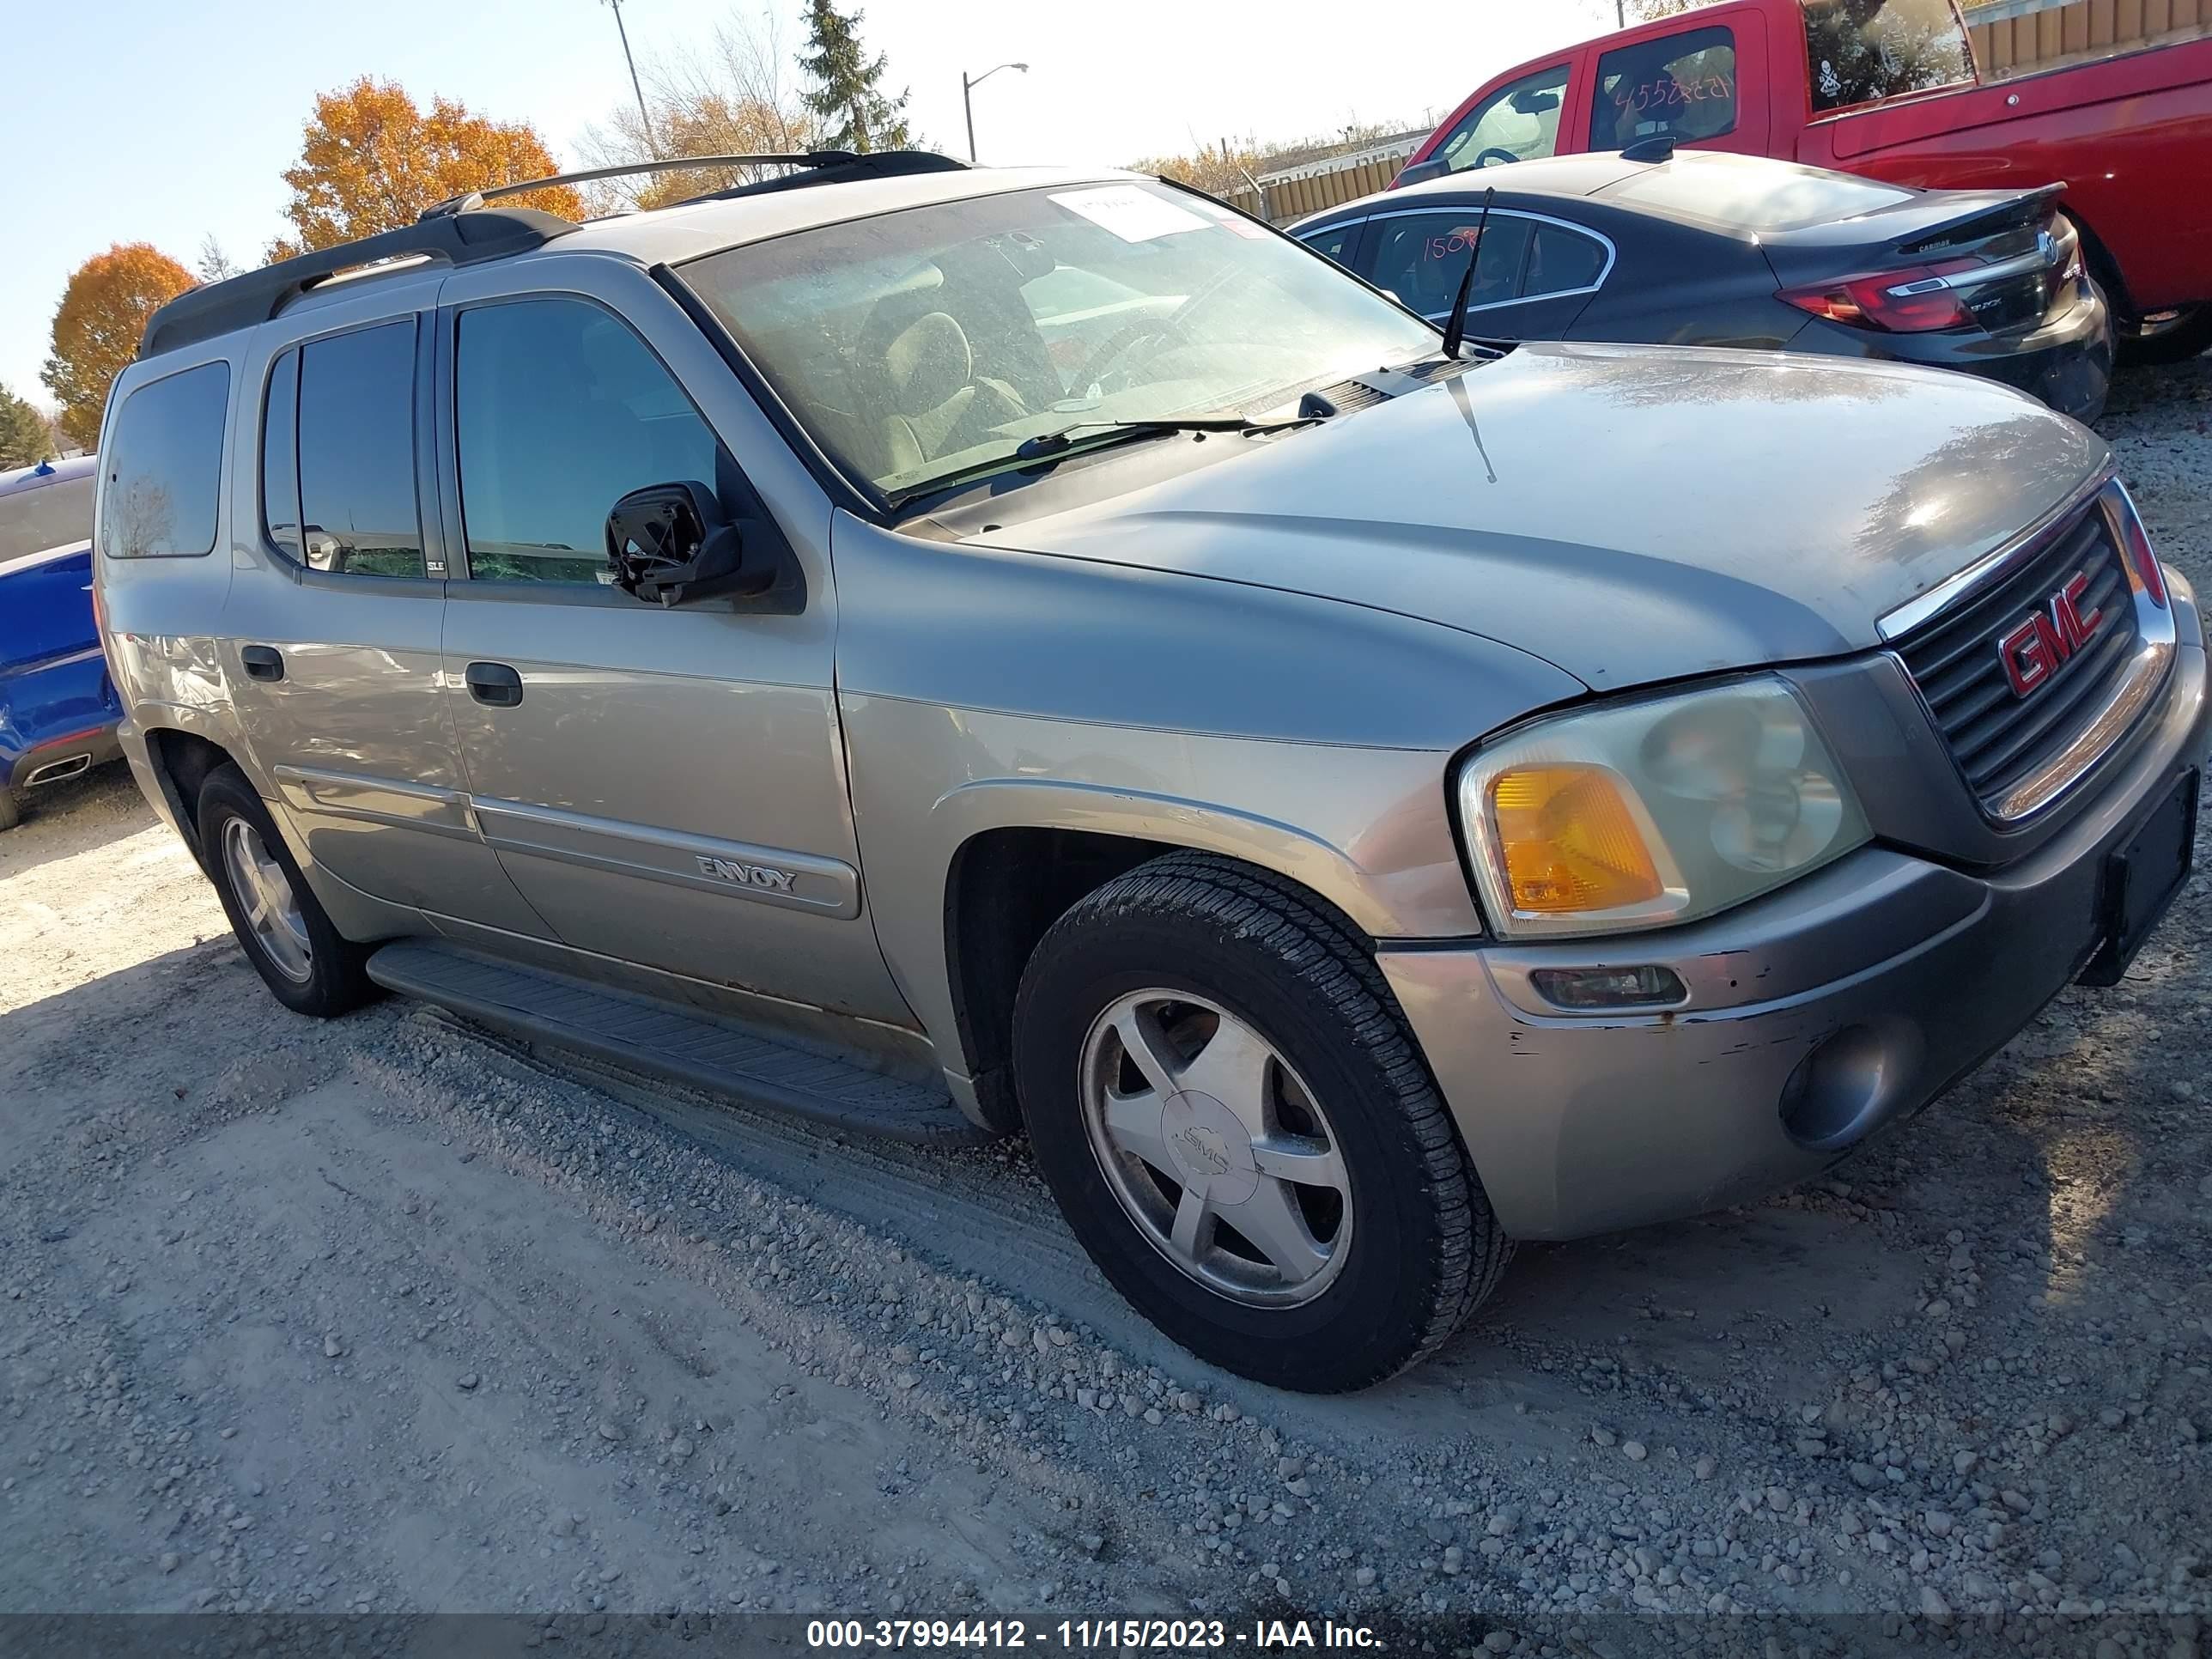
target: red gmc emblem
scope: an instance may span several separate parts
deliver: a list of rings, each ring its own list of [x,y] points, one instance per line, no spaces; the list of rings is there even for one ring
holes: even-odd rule
[[[2092,640],[2104,619],[2101,608],[2082,615],[2078,606],[2089,582],[2086,574],[2078,572],[2051,599],[2046,612],[2039,611],[1999,638],[1996,648],[2014,694],[2025,697],[2044,685],[2077,650]]]

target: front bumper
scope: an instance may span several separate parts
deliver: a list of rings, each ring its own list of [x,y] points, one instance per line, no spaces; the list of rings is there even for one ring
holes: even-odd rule
[[[1770,896],[1705,922],[1635,939],[1442,949],[1383,947],[1377,957],[1426,1056],[1501,1225],[1516,1239],[1556,1240],[1681,1217],[1761,1196],[1813,1176],[1876,1129],[1917,1110],[2002,1047],[2080,973],[2102,943],[2101,890],[2107,854],[2128,839],[2180,776],[2203,763],[2212,733],[2201,626],[2184,600],[2182,637],[2153,732],[2065,827],[2029,855],[1996,872],[1969,873],[1884,847],[1870,847]],[[1570,1015],[1551,1007],[1529,984],[1532,969],[1646,963],[1672,966],[1691,991],[1686,1006],[1663,1013]],[[1782,1115],[1794,1073],[1798,1078],[1796,1134]],[[1805,1086],[1818,1091],[1819,1110],[1804,1112]]]

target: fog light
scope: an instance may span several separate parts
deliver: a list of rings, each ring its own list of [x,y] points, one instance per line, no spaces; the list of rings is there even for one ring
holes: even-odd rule
[[[1531,971],[1530,981],[1540,995],[1564,1009],[1583,1010],[1677,1006],[1687,999],[1686,987],[1673,969],[1658,964],[1633,967],[1570,969],[1541,969]]]

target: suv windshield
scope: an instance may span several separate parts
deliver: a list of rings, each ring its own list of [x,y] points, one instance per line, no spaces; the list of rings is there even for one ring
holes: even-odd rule
[[[1023,191],[905,210],[736,248],[690,263],[684,273],[819,442],[847,471],[890,497],[1013,455],[1024,441],[1072,427],[1239,412],[1255,417],[1310,389],[1437,351],[1436,334],[1313,253],[1206,200],[1146,181]]]
[[[0,564],[64,545],[88,541],[92,533],[94,477],[88,474],[0,495]]]

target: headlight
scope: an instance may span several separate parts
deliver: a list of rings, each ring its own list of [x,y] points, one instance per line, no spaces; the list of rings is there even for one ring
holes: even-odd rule
[[[1671,925],[1711,915],[1790,881],[1866,842],[1871,832],[1838,768],[1796,696],[1778,680],[1762,677],[1668,697],[1595,708],[1534,723],[1485,746],[1465,764],[1457,781],[1461,814],[1483,899],[1504,934],[1518,937],[1622,931]]]

